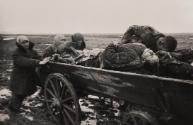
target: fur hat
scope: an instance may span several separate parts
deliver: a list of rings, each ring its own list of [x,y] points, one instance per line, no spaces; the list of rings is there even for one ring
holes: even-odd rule
[[[171,52],[175,50],[177,46],[177,41],[174,37],[170,36],[166,36],[165,46],[167,50],[167,51]]]

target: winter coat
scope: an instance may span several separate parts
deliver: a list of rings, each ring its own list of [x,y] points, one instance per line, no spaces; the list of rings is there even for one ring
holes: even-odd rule
[[[156,45],[156,40],[160,37],[164,36],[164,35],[160,33],[153,28],[149,26],[141,26],[137,25],[133,25],[128,28],[128,29],[124,34],[122,38],[121,43],[130,43],[133,36],[134,36],[141,40],[141,41],[145,46],[146,44],[146,47],[151,49],[151,50],[155,51],[157,50]]]
[[[39,60],[38,59],[39,57],[36,51],[33,50],[33,43],[30,43],[30,48],[27,50],[25,50],[22,46],[18,45],[17,46],[17,47],[13,54],[13,70],[11,76],[10,85],[10,89],[14,94],[21,95],[28,95],[33,94],[36,90],[36,83],[38,82],[38,78],[36,74],[35,69],[39,64]]]
[[[193,61],[193,49],[189,48],[187,49],[183,49],[177,50],[173,52],[171,52],[171,55],[178,60],[184,62],[188,63],[192,63]]]
[[[50,57],[54,54],[61,54],[65,51],[67,50],[65,49],[72,47],[72,43],[68,41],[69,42],[62,43],[56,46],[53,44],[49,46],[45,49],[43,53],[43,57]]]
[[[174,57],[172,55],[170,52],[160,51],[159,51],[155,54],[157,54],[160,60],[159,59],[160,63],[160,75],[163,76],[171,77],[176,78],[184,79],[188,79],[192,80],[193,78],[193,67],[189,64],[185,62],[180,61],[178,60]]]
[[[141,56],[146,47],[143,44],[139,45],[131,43],[126,43],[128,44],[119,44],[117,45],[113,44],[109,44],[103,52],[102,55],[102,68],[109,69],[125,71],[129,71],[130,70],[139,68],[143,66],[143,62],[141,58]]]
[[[83,35],[79,33],[76,33],[71,36],[72,41],[72,45],[75,49],[80,50],[82,50],[86,48],[85,39],[84,41],[84,36]]]

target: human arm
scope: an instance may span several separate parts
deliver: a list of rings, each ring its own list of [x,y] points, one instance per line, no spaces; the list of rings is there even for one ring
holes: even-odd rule
[[[37,58],[39,58],[37,54],[37,57],[32,58],[23,56],[19,54],[14,54],[13,56],[13,60],[14,64],[20,67],[27,67],[25,68],[30,67],[36,67],[37,66],[46,64],[49,60],[51,58],[47,57],[45,58],[41,61]]]
[[[39,65],[40,60],[27,57],[24,56],[19,54],[14,54],[13,57],[13,61],[14,65],[16,65],[20,67],[27,67],[25,68],[30,67],[35,67]]]

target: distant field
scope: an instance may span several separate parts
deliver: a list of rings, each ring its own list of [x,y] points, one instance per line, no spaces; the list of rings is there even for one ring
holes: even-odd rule
[[[84,34],[87,47],[87,49],[96,48],[105,48],[110,42],[120,40],[120,36],[123,34]],[[55,35],[52,34],[48,35],[26,35],[29,36],[30,40],[36,44],[35,49],[41,54],[44,49],[49,45],[47,44],[51,44],[54,36]],[[193,33],[179,33],[175,34],[168,34],[174,36],[178,41],[178,49],[181,48],[188,48],[193,47]],[[7,41],[2,41],[0,44],[0,53],[1,53],[0,57],[3,58],[1,57],[9,58],[10,56],[10,55],[15,47],[15,40],[5,40]],[[18,35],[7,34],[4,34],[3,37],[6,38],[14,38]],[[70,35],[68,34],[66,36],[68,39]]]

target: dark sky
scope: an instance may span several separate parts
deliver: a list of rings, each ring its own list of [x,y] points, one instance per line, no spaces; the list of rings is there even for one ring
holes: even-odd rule
[[[0,33],[72,33],[76,32],[87,33],[124,33],[128,26],[135,24],[142,25],[151,25],[156,29],[161,32],[167,33],[186,32],[193,32],[193,0],[0,0]]]

